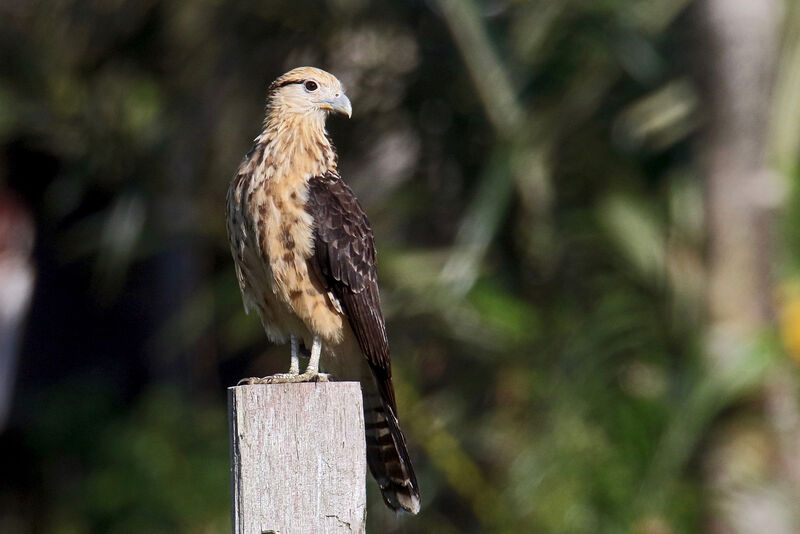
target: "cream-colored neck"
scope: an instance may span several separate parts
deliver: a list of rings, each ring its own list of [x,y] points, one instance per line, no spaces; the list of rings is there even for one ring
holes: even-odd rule
[[[276,175],[299,175],[305,178],[312,176],[321,175],[330,170],[336,170],[336,156],[325,129],[326,113],[318,111],[306,113],[281,112],[277,110],[271,110],[265,121],[264,129],[259,140],[266,145],[266,159],[276,166]]]

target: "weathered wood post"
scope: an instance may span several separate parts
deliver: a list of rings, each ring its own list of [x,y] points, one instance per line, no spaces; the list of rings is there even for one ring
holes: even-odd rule
[[[328,382],[237,386],[228,389],[232,479],[232,517],[234,534],[351,534],[364,532],[366,520],[366,496],[365,492],[366,458],[361,388],[359,382]]]

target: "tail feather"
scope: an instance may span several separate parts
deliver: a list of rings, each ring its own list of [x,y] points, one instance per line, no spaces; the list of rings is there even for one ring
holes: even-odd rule
[[[418,483],[411,462],[404,436],[400,428],[394,407],[394,392],[390,380],[375,379],[362,381],[364,404],[367,456],[369,468],[380,487],[385,503],[392,509],[399,512],[418,513],[420,506]]]
[[[418,513],[420,508],[419,488],[410,458],[405,439],[398,422],[395,395],[391,380],[384,370],[373,368],[357,348],[341,350],[338,357],[326,359],[326,371],[331,372],[338,380],[358,380],[362,387],[365,428],[365,437],[368,465],[381,490],[383,498],[387,506],[397,512]]]

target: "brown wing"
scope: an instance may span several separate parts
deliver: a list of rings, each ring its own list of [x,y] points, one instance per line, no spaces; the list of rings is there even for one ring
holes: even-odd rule
[[[308,208],[314,220],[315,228],[315,244],[314,255],[309,261],[314,272],[340,302],[362,351],[379,381],[391,378],[391,368],[387,335],[381,310],[376,267],[376,256],[372,229],[362,208],[349,186],[335,174],[329,173],[321,177],[314,177],[309,182],[309,195]],[[396,410],[393,392],[391,393],[392,407]]]

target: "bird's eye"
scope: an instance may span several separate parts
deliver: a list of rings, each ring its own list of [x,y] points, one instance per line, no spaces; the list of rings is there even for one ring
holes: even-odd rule
[[[317,90],[318,86],[317,82],[311,81],[306,81],[304,85],[305,89],[308,91],[313,91]]]

